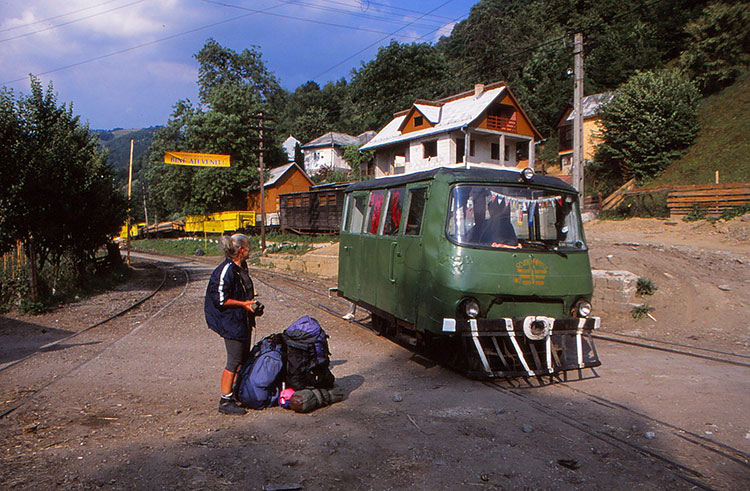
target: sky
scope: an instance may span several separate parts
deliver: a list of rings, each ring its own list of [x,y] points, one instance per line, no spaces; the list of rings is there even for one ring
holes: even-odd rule
[[[352,71],[376,56],[378,48],[394,40],[401,42],[436,42],[441,36],[449,35],[454,25],[467,17],[475,0],[184,0],[0,0],[0,86],[26,94],[30,92],[29,73],[38,77],[46,88],[50,81],[58,95],[58,102],[73,103],[74,111],[94,129],[137,128],[166,124],[177,100],[186,99],[196,102],[198,66],[193,56],[211,37],[223,46],[239,52],[251,45],[259,49],[268,68],[280,81],[284,88],[291,91],[311,79],[321,85],[344,77],[350,79]]]

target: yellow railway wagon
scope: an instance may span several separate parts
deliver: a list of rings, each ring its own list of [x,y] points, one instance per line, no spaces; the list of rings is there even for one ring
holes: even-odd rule
[[[132,223],[130,226],[130,238],[137,238],[139,234],[139,229],[147,224],[144,222],[139,223]],[[127,225],[122,225],[121,230],[119,236],[122,240],[127,240]]]
[[[185,231],[189,233],[223,233],[237,230],[244,227],[250,227],[255,226],[255,211],[224,211],[222,212],[217,212],[207,215],[192,215],[186,217],[185,227]]]

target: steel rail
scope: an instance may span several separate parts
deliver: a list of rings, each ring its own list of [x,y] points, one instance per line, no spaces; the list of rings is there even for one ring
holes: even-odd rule
[[[185,285],[181,293],[173,298],[158,311],[137,327],[128,332],[99,351],[91,357],[78,364],[60,376],[55,378],[50,382],[33,392],[30,396],[11,407],[0,413],[0,419],[4,418],[33,400],[41,393],[92,361],[99,358],[103,354],[125,339],[134,334],[147,325],[167,308],[184,295],[190,283],[190,279],[187,270],[183,270],[186,278]],[[164,269],[166,281],[166,268],[165,271]]]
[[[619,339],[609,336],[593,333],[592,337],[606,341],[618,343],[640,347],[672,353],[695,357],[712,361],[729,364],[746,368],[750,368],[750,363],[730,360],[713,356],[696,353],[665,347],[658,346],[651,344]]]
[[[624,450],[626,447],[639,454],[662,464],[677,477],[698,488],[705,490],[714,489],[697,479],[705,476],[699,471],[674,461],[658,453],[635,444],[610,433],[593,428],[590,424],[560,414],[556,409],[548,407],[513,389],[502,388],[496,381],[485,381],[484,384],[494,390],[501,391],[520,399],[547,415],[556,417],[564,423],[585,433],[611,446]],[[693,433],[683,428],[631,411],[635,414],[649,419],[689,435],[711,443],[743,457],[746,455],[737,449]],[[272,285],[262,278],[255,276],[259,281],[270,288],[283,294],[291,296],[305,303],[321,310],[341,320],[341,314],[318,303],[313,302]],[[734,456],[713,448],[708,445],[694,442],[698,445],[723,457],[745,466],[748,464]],[[613,406],[620,407],[621,405],[603,398],[585,393],[591,397],[592,402],[599,402],[593,399],[600,399]],[[282,279],[280,275],[271,272],[255,270],[259,273]],[[365,330],[373,331],[360,322],[353,322]],[[561,384],[573,390],[577,390],[564,383]],[[689,352],[680,354],[694,355]]]
[[[678,463],[662,455],[628,441],[610,433],[596,429],[585,421],[567,416],[556,408],[548,406],[512,389],[506,389],[495,383],[488,381],[483,384],[491,389],[508,394],[520,400],[533,407],[540,412],[616,448],[625,450],[622,444],[641,455],[652,459],[662,464],[676,476],[692,485],[704,490],[712,490],[713,488],[695,479],[703,477],[701,472]]]
[[[694,444],[698,444],[716,453],[732,460],[746,467],[750,468],[750,455],[739,449],[691,431],[687,429],[652,417],[648,415],[632,409],[629,407],[606,398],[576,388],[564,382],[560,382],[558,385],[565,387],[574,392],[587,396],[594,402],[598,401],[613,408],[617,408],[671,429],[677,431],[676,435],[687,440]],[[714,445],[734,454],[733,456],[713,448],[706,444],[707,443]],[[705,443],[700,443],[691,440],[680,433],[684,433]]]
[[[638,336],[618,333],[606,330],[599,329],[596,331],[607,334],[641,340],[654,342],[669,345],[692,349],[710,352],[743,358],[750,358],[750,355],[743,354],[714,349],[695,346],[686,344],[664,341],[651,338],[646,338]]]
[[[0,372],[10,368],[31,358],[49,350],[54,347],[77,336],[82,334],[109,322],[135,308],[151,298],[163,287],[166,282],[167,276],[166,268],[163,272],[163,277],[161,283],[150,293],[136,302],[122,310],[106,318],[70,335],[55,341],[46,344],[40,347],[35,351],[0,368]]]

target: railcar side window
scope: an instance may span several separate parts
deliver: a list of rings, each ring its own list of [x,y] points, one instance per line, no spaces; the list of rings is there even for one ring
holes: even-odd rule
[[[368,206],[365,233],[377,235],[380,222],[385,195],[385,190],[374,190],[370,195]]]
[[[367,195],[351,196],[350,194],[349,203],[349,209],[347,215],[347,223],[344,229],[348,232],[355,233],[361,233],[364,220],[364,217],[366,206]]]
[[[406,226],[404,234],[410,236],[417,236],[421,234],[421,226],[425,205],[426,194],[427,188],[410,189],[410,197],[408,213]]]
[[[382,234],[390,236],[397,234],[400,226],[401,221],[404,193],[405,189],[401,187],[389,191],[387,211],[383,228]]]

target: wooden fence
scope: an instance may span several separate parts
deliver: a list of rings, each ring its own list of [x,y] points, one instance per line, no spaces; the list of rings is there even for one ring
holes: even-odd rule
[[[671,217],[681,217],[689,214],[697,207],[707,216],[717,217],[725,211],[741,206],[750,206],[750,182],[746,183],[734,183],[710,185],[676,186],[669,191],[667,202]]]
[[[667,204],[671,217],[680,217],[688,215],[697,207],[707,216],[717,217],[723,212],[732,208],[750,204],[750,183],[736,183],[697,185],[661,186],[642,188],[635,188],[635,181],[631,180],[602,201],[601,210],[610,210],[616,208],[628,197],[660,194],[667,194]]]

